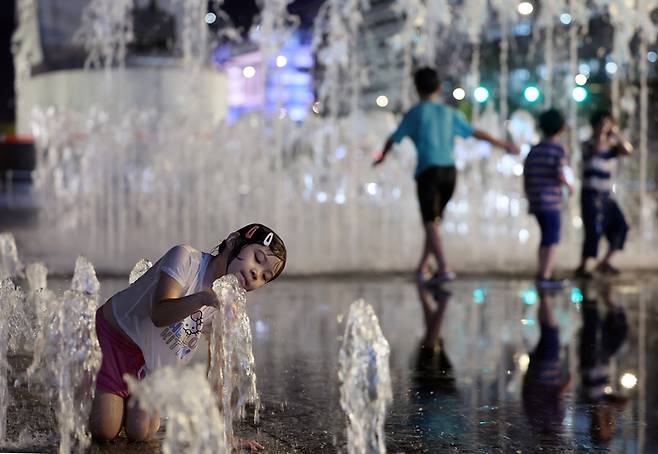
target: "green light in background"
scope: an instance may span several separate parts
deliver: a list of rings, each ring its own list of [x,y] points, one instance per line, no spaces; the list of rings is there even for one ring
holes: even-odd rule
[[[488,90],[484,87],[480,86],[478,86],[474,91],[473,95],[476,101],[480,103],[484,103],[488,100],[490,95]]]
[[[529,87],[525,88],[524,93],[523,93],[525,98],[528,102],[532,103],[536,102],[539,98],[540,96],[540,92],[538,88],[534,86],[527,86]]]
[[[571,291],[571,299],[572,303],[577,304],[582,302],[584,298],[582,291],[578,288],[573,288]]]
[[[538,296],[536,290],[532,288],[524,291],[523,291],[521,295],[523,303],[527,305],[532,305],[536,304],[538,300]]]
[[[588,92],[585,88],[581,86],[578,86],[573,89],[572,94],[573,99],[578,103],[582,102],[586,100],[588,96]]]

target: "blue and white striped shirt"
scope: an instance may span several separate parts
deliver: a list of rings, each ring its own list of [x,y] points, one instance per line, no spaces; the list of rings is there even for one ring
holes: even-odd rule
[[[565,163],[566,152],[559,144],[547,142],[542,142],[532,147],[524,163],[524,185],[529,204],[529,211],[532,213],[548,211],[557,211],[561,210],[562,197],[560,176],[562,167]]]
[[[619,154],[615,147],[608,150],[597,151],[596,144],[592,139],[583,143],[583,181],[582,186],[583,190],[595,191],[601,193],[609,193],[612,188],[612,177],[617,165],[617,158]]]

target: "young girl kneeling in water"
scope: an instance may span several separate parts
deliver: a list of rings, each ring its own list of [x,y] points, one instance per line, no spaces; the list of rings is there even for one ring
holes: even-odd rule
[[[126,405],[131,399],[123,377],[125,373],[141,378],[159,368],[174,364],[184,366],[191,360],[204,325],[211,323],[218,301],[212,289],[213,281],[225,275],[234,273],[242,287],[249,292],[279,277],[286,263],[286,248],[280,237],[269,228],[260,224],[250,224],[233,233],[218,246],[216,255],[201,252],[187,245],[174,246],[142,276],[126,289],[112,296],[96,313],[96,329],[102,352],[102,364],[97,377],[96,391],[90,418],[90,430],[96,440],[111,440],[117,436],[123,425],[128,438],[135,441],[149,440],[159,427],[159,415],[152,415],[142,410],[136,405]]]

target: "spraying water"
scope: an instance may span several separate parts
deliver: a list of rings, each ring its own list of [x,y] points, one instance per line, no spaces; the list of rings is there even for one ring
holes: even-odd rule
[[[35,263],[27,265],[26,273],[28,284],[27,302],[23,307],[30,308],[30,313],[23,315],[32,318],[33,324],[32,335],[29,345],[33,347],[43,345],[47,336],[47,325],[50,318],[52,302],[56,300],[56,295],[47,288],[47,275],[48,271],[44,264],[40,263]]]
[[[92,264],[85,257],[79,257],[76,262],[76,266],[71,288],[62,295],[51,299],[47,308],[43,309],[43,313],[47,314],[47,323],[43,332],[37,339],[33,362],[27,370],[28,378],[32,378],[39,370],[41,379],[50,389],[50,395],[57,400],[56,413],[60,438],[59,452],[63,454],[72,452],[75,441],[80,452],[90,445],[91,437],[87,430],[88,419],[95,390],[95,379],[101,363],[101,354],[95,330],[95,313],[98,306],[98,292],[100,287]]]
[[[0,316],[0,443],[6,442],[6,430],[8,399],[9,398],[8,389],[7,377],[9,370],[9,365],[7,359],[9,336],[10,329],[9,322],[9,317],[4,314],[12,314],[16,307],[23,303],[24,297],[23,293],[16,287],[10,279],[5,279],[0,282],[0,306],[3,316]]]
[[[341,383],[341,396],[340,403],[348,418],[348,454],[386,453],[384,427],[387,406],[392,402],[392,394],[389,367],[389,345],[382,332],[377,318],[372,307],[359,299],[351,305],[347,320],[343,342],[339,356],[339,379]]]
[[[18,257],[16,244],[14,236],[10,233],[0,233],[0,280],[2,280],[13,277],[19,277],[22,272],[23,266]]]
[[[152,263],[147,259],[140,259],[135,265],[131,271],[129,277],[129,284],[133,284],[135,282],[152,267]]]
[[[220,395],[225,430],[230,441],[233,436],[233,418],[243,418],[245,414],[245,408],[247,404],[255,405],[254,422],[258,423],[260,402],[256,387],[256,377],[254,359],[252,348],[252,338],[249,318],[246,311],[246,292],[239,284],[237,278],[233,275],[227,275],[213,282],[213,289],[220,303],[220,307],[213,319],[210,343],[210,366],[208,378],[213,390]]]
[[[217,401],[207,380],[202,365],[196,365],[193,367],[182,369],[167,367],[156,370],[153,374],[140,381],[128,375],[124,376],[132,396],[143,410],[153,413],[157,411],[163,412],[168,416],[165,439],[162,444],[163,454],[175,454],[184,452],[191,454],[222,454],[231,452],[224,428],[224,422],[218,410]],[[180,392],[188,388],[191,392]]]

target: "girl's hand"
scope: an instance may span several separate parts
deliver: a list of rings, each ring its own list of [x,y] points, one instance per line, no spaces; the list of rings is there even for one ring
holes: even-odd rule
[[[264,446],[255,441],[236,438],[233,443],[236,448],[240,449],[244,449],[248,450],[252,452],[265,450]]]
[[[204,306],[218,307],[219,305],[219,301],[216,294],[215,293],[211,288],[204,288],[201,292],[203,295]]]

